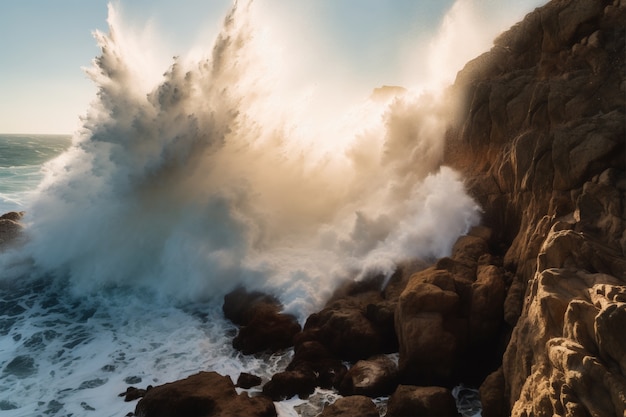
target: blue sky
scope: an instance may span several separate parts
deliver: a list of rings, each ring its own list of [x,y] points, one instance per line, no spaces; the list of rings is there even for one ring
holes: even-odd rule
[[[0,133],[71,133],[78,128],[79,116],[84,113],[96,90],[81,68],[91,66],[91,60],[100,53],[91,34],[96,29],[107,31],[107,0],[3,0],[0,5]],[[300,0],[257,0],[275,24],[285,23],[304,48],[314,39],[315,46],[311,45],[329,71],[334,70],[338,76],[358,79],[372,88],[385,84],[402,84],[406,79],[407,68],[417,59],[409,50],[425,44],[439,28],[455,0]],[[192,45],[205,45],[207,52],[231,1],[225,0],[113,0],[124,22],[134,28],[150,27],[157,34],[164,64],[174,55],[184,55]],[[514,23],[544,0],[525,0],[506,2],[498,0],[460,0],[472,4],[478,16],[487,21]]]

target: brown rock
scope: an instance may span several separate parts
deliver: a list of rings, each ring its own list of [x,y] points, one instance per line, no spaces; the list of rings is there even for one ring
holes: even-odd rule
[[[237,335],[233,340],[233,347],[245,354],[251,354],[266,351],[275,352],[293,345],[294,336],[300,332],[301,328],[296,318],[291,315],[281,313],[282,305],[275,297],[255,291],[247,292],[244,288],[240,287],[225,296],[223,308],[225,316],[235,323],[241,326]]]
[[[448,389],[440,387],[419,387],[415,386],[401,385],[391,396],[389,399],[386,417],[450,417],[457,416],[458,414],[454,398]]]
[[[458,309],[459,301],[459,296],[454,290],[454,279],[448,271],[437,270],[430,268],[412,276],[407,286],[399,298],[395,321],[400,348],[399,367],[403,380],[409,380],[429,382],[445,381],[450,378],[455,367],[459,348],[459,334],[449,330],[448,322],[454,317]]]
[[[505,382],[502,368],[499,368],[488,376],[481,385],[479,390],[482,407],[481,417],[500,417],[508,414],[508,406],[505,395]]]
[[[626,98],[626,60],[622,57],[626,44],[623,23],[626,18],[626,5],[623,1],[581,0],[553,0],[498,37],[492,50],[467,64],[457,77],[454,90],[462,98],[455,125],[447,133],[444,162],[462,172],[471,193],[484,208],[483,223],[493,230],[489,245],[502,250],[505,272],[513,277],[506,296],[503,312],[506,323],[514,327],[503,361],[502,371],[506,396],[513,416],[562,415],[622,415],[624,402],[624,340],[617,328],[623,325],[623,309],[618,290],[626,285],[626,158]],[[472,303],[470,318],[471,339],[481,331],[479,316],[486,315],[496,320],[496,310],[477,311]],[[502,290],[498,287],[477,288],[481,284],[473,283],[473,296],[488,299],[483,292],[490,288],[499,300]],[[443,268],[457,275],[458,264],[448,261]],[[462,311],[465,297],[457,286]]]
[[[503,308],[505,297],[505,291],[504,270],[493,265],[478,266],[477,279],[472,285],[472,295],[471,308],[469,320],[470,345],[480,345],[492,340],[497,333],[503,321]]]
[[[385,355],[380,355],[366,360],[361,360],[351,367],[342,379],[339,389],[339,393],[344,396],[357,395],[361,395],[374,398],[388,395],[392,393],[398,384],[398,369],[396,363]]]
[[[0,247],[4,247],[17,241],[21,234],[24,227],[16,220],[11,220],[17,216],[13,216],[14,212],[4,214],[0,220]]]
[[[326,389],[334,387],[338,387],[341,380],[347,371],[346,366],[322,344],[317,341],[305,341],[295,346],[294,352],[294,356],[286,369],[288,371],[300,370],[311,371],[316,375],[316,385]]]
[[[286,371],[280,372],[272,376],[271,380],[263,386],[263,394],[275,401],[280,401],[297,396],[302,399],[306,399],[314,392],[317,385],[317,381],[315,373],[309,370],[298,369],[300,370]]]
[[[244,389],[248,389],[262,384],[262,379],[255,375],[243,372],[239,376],[237,380],[236,386]]]
[[[175,416],[198,417],[226,416],[235,417],[245,416],[254,417],[268,417],[277,415],[274,405],[271,400],[264,396],[250,397],[245,393],[238,395],[230,378],[222,376],[214,372],[201,372],[185,379],[155,387],[148,391],[136,406],[135,413],[136,417],[168,417]]]
[[[332,404],[324,408],[319,417],[352,417],[356,416],[363,417],[379,417],[379,413],[375,405],[370,398],[358,395],[348,397],[340,398]]]
[[[276,313],[275,309],[271,308],[266,309],[264,304],[255,308],[255,315],[246,325],[241,327],[238,334],[233,340],[233,347],[245,354],[251,354],[266,351],[275,352],[293,345],[294,336],[300,332],[301,328],[295,316],[280,313]]]
[[[382,281],[376,279],[368,281],[351,283],[340,288],[321,311],[313,314],[307,319],[302,333],[296,337],[295,345],[307,341],[317,341],[327,348],[334,356],[347,361],[355,361],[373,356],[380,353],[390,353],[388,349],[392,349],[397,346],[393,340],[395,333],[388,328],[391,321],[389,309],[394,305],[385,300],[380,289]]]

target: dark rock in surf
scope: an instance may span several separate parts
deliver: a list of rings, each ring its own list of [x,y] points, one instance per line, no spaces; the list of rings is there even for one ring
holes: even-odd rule
[[[124,401],[127,402],[133,401],[138,399],[144,397],[147,391],[146,389],[140,389],[132,386],[127,388],[125,392],[119,394],[120,397],[124,397]]]
[[[424,387],[401,385],[396,390],[389,399],[386,417],[451,417],[458,416],[455,400],[450,390],[442,387],[433,387],[435,386]]]
[[[356,416],[363,417],[379,417],[379,413],[375,405],[371,399],[365,396],[356,395],[337,399],[334,403],[325,407],[319,417],[352,417]]]
[[[375,278],[371,280],[351,283],[339,288],[331,299],[322,310],[309,316],[306,322],[302,333],[297,336],[295,341],[296,345],[303,342],[312,340],[317,341],[323,345],[334,355],[342,360],[355,361],[373,356],[382,353],[390,353],[397,350],[396,336],[392,326],[393,320],[391,313],[395,308],[393,300],[386,300],[381,289],[382,279]]]
[[[344,396],[357,395],[361,395],[374,398],[389,395],[395,390],[398,384],[398,368],[395,362],[386,356],[381,355],[365,360],[359,361],[350,368],[342,380],[339,389],[339,393]]]
[[[237,380],[236,387],[247,389],[255,387],[261,385],[262,379],[255,375],[243,372],[242,372]]]
[[[0,216],[0,250],[8,246],[17,242],[22,234],[23,228],[22,224],[19,222],[23,216],[25,212],[9,212]]]
[[[9,212],[4,214],[0,216],[0,220],[4,219],[5,220],[10,220],[15,222],[19,222],[23,217],[25,213],[25,212],[21,211],[23,212]]]
[[[297,396],[302,399],[306,399],[314,392],[317,385],[317,379],[315,374],[312,370],[298,369],[300,370],[285,371],[275,374],[263,387],[263,394],[275,401],[282,401]]]
[[[240,287],[225,296],[223,310],[226,317],[240,326],[239,332],[233,340],[233,347],[245,354],[252,354],[266,351],[275,352],[293,346],[293,337],[300,332],[301,328],[296,318],[292,315],[281,313],[282,305],[275,297],[255,291],[250,292]]]
[[[135,413],[136,417],[169,417],[174,416],[197,417],[238,417],[242,416],[253,417],[275,417],[277,413],[273,403],[269,398],[262,396],[249,397],[247,393],[237,394],[235,387],[230,378],[213,372],[200,372],[185,379],[155,387],[148,391],[136,406]]]
[[[286,370],[289,371],[297,370],[312,371],[316,376],[316,386],[327,389],[338,387],[341,380],[347,371],[347,367],[323,345],[317,341],[306,341],[296,345],[294,349],[294,355]]]

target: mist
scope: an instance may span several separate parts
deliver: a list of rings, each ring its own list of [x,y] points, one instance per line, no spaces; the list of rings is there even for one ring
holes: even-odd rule
[[[86,72],[99,89],[69,150],[45,167],[46,176],[26,217],[28,240],[20,255],[31,258],[35,272],[69,280],[78,295],[114,286],[153,293],[183,303],[220,297],[239,284],[276,293],[290,311],[302,317],[319,307],[340,282],[374,273],[390,276],[399,262],[415,259],[431,260],[448,255],[455,240],[480,221],[480,208],[465,192],[462,177],[441,164],[444,134],[454,112],[454,102],[444,91],[458,69],[437,62],[436,57],[452,52],[450,19],[466,18],[473,9],[462,0],[453,6],[439,33],[421,50],[424,61],[440,67],[420,72],[402,88],[362,85],[345,79],[345,88],[337,88],[337,79],[325,80],[298,62],[299,53],[281,47],[266,26],[268,13],[259,3],[237,2],[228,13],[214,42],[175,58],[168,68],[156,68],[144,45],[154,42],[125,27],[115,7],[109,5],[109,33],[94,33],[102,52]],[[416,63],[414,57],[407,55],[407,70]]]

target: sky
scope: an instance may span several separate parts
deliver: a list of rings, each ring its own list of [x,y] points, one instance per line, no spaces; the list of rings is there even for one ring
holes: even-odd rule
[[[107,0],[3,0],[0,4],[0,133],[56,133],[71,134],[79,128],[80,118],[95,97],[96,88],[83,71],[100,52],[92,35],[94,30],[107,31]],[[457,58],[457,53],[442,54],[430,64],[422,62],[433,36],[439,35],[440,44],[445,44],[445,24],[455,0],[300,0],[257,0],[266,17],[262,24],[284,28],[284,43],[307,53],[303,62],[311,73],[355,81],[374,88],[383,85],[405,85],[408,79],[434,72]],[[113,4],[120,13],[125,25],[150,38],[164,72],[171,63],[172,56],[184,55],[195,48],[209,52],[222,20],[232,2],[227,0],[113,0]],[[526,13],[545,2],[541,0],[502,1],[498,0],[457,0],[471,5],[475,16],[468,24],[477,29],[468,31],[479,35],[483,25],[505,25],[502,30],[521,19]],[[484,40],[470,38],[465,41],[483,44]],[[447,42],[459,42],[452,37]]]

